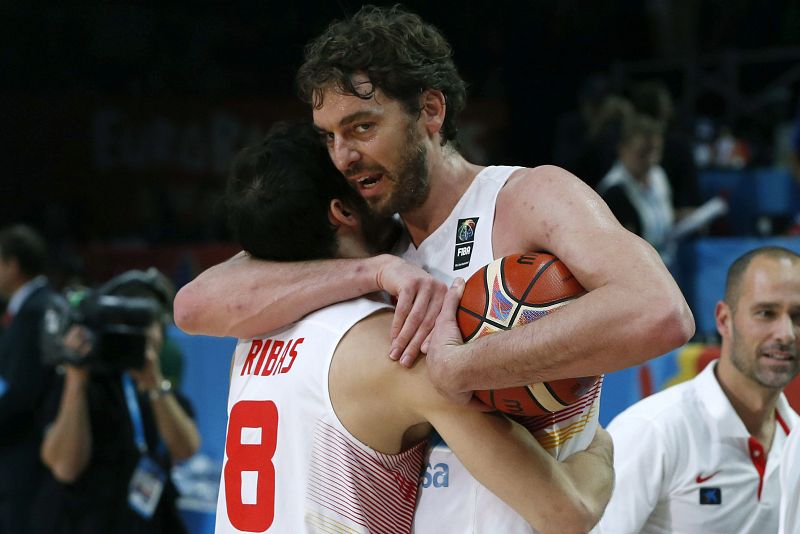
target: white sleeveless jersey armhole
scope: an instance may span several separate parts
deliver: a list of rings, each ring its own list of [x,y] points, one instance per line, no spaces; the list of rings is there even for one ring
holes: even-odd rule
[[[269,533],[378,533],[391,534],[410,531],[416,497],[419,472],[426,447],[424,443],[396,455],[386,455],[373,450],[356,440],[344,427],[335,415],[328,392],[328,374],[333,355],[342,337],[358,321],[389,306],[362,298],[327,307],[286,328],[238,343],[235,351],[228,405],[229,416],[223,472],[218,500],[216,523],[216,533],[262,532]],[[376,353],[375,358],[387,357]]]
[[[415,534],[440,534],[444,532],[469,532],[475,534],[524,534],[535,532],[522,517],[472,477],[448,447],[438,438],[434,437],[421,482],[420,498],[414,524]],[[501,166],[489,166],[480,172],[443,223],[417,247],[410,245],[401,253],[404,258],[422,267],[438,279],[450,285],[457,276],[466,279],[483,266],[494,260],[492,241],[493,223],[498,195],[510,176],[521,167]],[[557,459],[562,460],[577,451],[585,449],[593,438],[598,424],[600,389],[600,384],[580,402],[560,412],[544,416],[520,420],[535,436],[545,449]]]

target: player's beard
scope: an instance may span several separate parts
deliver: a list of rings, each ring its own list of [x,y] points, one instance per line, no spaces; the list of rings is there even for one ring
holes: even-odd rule
[[[427,198],[430,188],[430,182],[427,167],[427,151],[420,134],[416,130],[414,121],[409,121],[405,141],[396,171],[384,174],[395,186],[381,198],[367,199],[370,209],[378,217],[388,217],[396,213],[402,213],[420,207]]]
[[[798,374],[800,364],[796,347],[792,345],[781,345],[774,343],[757,346],[751,349],[738,333],[736,327],[732,325],[732,342],[731,361],[734,367],[744,375],[763,387],[771,389],[782,389]],[[791,353],[794,357],[788,363],[786,371],[782,372],[771,369],[767,364],[762,365],[761,354],[770,349],[778,349],[782,351]]]

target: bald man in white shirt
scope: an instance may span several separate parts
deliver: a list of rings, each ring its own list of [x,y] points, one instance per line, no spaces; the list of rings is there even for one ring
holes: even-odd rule
[[[614,493],[599,526],[602,532],[612,534],[683,532],[757,533],[778,532],[780,493],[779,473],[783,450],[791,430],[798,427],[798,418],[781,391],[797,374],[800,367],[800,257],[790,250],[769,246],[751,251],[735,261],[729,270],[724,300],[716,303],[717,328],[722,338],[720,361],[712,363],[694,379],[644,399],[615,418],[608,428],[614,440],[616,481]]]

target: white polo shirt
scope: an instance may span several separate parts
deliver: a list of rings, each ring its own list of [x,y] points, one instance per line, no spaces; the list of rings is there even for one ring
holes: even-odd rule
[[[695,378],[644,399],[617,416],[607,428],[614,439],[616,483],[614,493],[600,525],[600,532],[611,534],[656,533],[765,533],[778,531],[780,499],[779,469],[783,450],[790,429],[795,427],[800,419],[788,404],[783,394],[778,400],[775,432],[771,449],[766,456],[763,448],[749,433],[722,390],[714,373],[716,362],[712,362]]]
[[[782,493],[780,519],[781,523],[780,534],[795,534],[800,532],[800,430],[795,429],[790,434],[784,449],[782,463],[780,469],[780,476]]]

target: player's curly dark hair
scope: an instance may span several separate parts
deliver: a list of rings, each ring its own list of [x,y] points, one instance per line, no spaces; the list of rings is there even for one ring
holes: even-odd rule
[[[334,167],[318,134],[308,122],[279,122],[275,123],[262,141],[241,150],[234,159],[226,187],[225,200],[229,226],[235,238],[246,252],[258,258],[276,261],[298,261],[336,257],[337,241],[334,227],[328,217],[328,207],[332,199],[340,199],[345,205],[359,214],[366,242],[378,252],[385,252],[395,240],[400,230],[399,226],[378,223],[369,212],[366,202],[346,181],[340,172]]]
[[[261,142],[243,149],[234,159],[227,183],[225,201],[229,226],[235,238],[245,251],[259,258],[279,261],[306,260],[332,257],[336,249],[334,229],[327,217],[327,205],[332,198],[342,198],[359,206],[363,201],[332,164],[318,136],[307,123],[280,122],[275,124]]]
[[[459,75],[452,59],[451,47],[439,31],[415,14],[407,12],[398,5],[388,8],[365,5],[351,18],[332,22],[321,35],[307,45],[304,62],[297,73],[297,85],[301,98],[318,108],[322,105],[322,90],[331,83],[344,93],[369,100],[377,88],[390,97],[399,100],[410,114],[417,115],[420,110],[419,94],[428,89],[437,89],[445,95],[447,109],[442,130],[442,144],[456,138],[457,130],[455,122],[466,102],[466,85]],[[373,89],[367,93],[353,86],[352,76],[359,73],[367,74]]]

